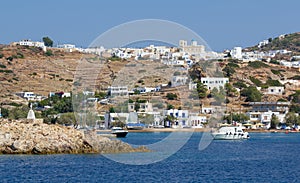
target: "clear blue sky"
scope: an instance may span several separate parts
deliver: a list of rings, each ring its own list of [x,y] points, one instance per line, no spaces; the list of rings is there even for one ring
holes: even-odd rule
[[[300,13],[299,9],[300,5],[300,0],[193,0],[120,0],[111,0],[107,1],[97,0],[51,0],[47,1],[39,0],[2,0],[0,7],[1,22],[0,37],[0,42],[5,44],[22,39],[27,38],[34,40],[40,40],[44,36],[48,36],[56,42],[65,43],[71,43],[81,46],[88,46],[97,36],[111,28],[125,22],[141,19],[161,19],[173,21],[183,25],[191,29],[200,35],[208,44],[214,50],[219,51],[236,46],[250,46],[255,44],[261,40],[287,33],[297,32],[300,31]]]

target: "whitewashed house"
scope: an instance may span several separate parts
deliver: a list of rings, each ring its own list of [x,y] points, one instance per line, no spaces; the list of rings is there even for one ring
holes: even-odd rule
[[[169,110],[165,110],[164,112],[164,116],[169,115],[175,117],[175,123],[172,127],[176,128],[179,127],[187,126],[188,124],[189,115],[189,111],[187,110],[171,109]]]
[[[126,86],[110,86],[109,88],[108,86],[108,91],[111,96],[127,96],[129,94],[128,87]]]
[[[202,77],[201,79],[201,83],[202,83],[210,90],[211,90],[214,88],[220,89],[218,88],[223,87],[224,89],[225,84],[229,82],[229,78],[225,78],[219,77],[221,78],[213,77]]]
[[[32,41],[29,39],[24,39],[26,40],[22,40],[16,43],[23,46],[25,46],[38,47],[43,49],[43,51],[46,51],[46,47],[44,43],[45,42],[38,42],[38,41],[36,42]]]
[[[232,58],[241,60],[242,58],[242,48],[240,47],[234,47],[231,51],[230,53]]]
[[[201,128],[205,127],[203,125],[203,123],[207,123],[207,119],[208,120],[206,115],[200,114],[190,114],[189,119],[190,126],[193,128]]]
[[[268,87],[266,92],[265,93],[265,94],[278,95],[282,95],[284,92],[284,87],[282,86],[272,86]]]

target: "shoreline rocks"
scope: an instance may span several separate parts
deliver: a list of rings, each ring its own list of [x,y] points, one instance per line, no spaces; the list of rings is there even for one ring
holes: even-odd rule
[[[97,135],[95,131],[89,131],[85,133],[83,131],[77,130],[71,127],[67,127],[59,125],[51,125],[43,123],[42,120],[37,119],[33,120],[27,120],[29,119],[11,121],[4,119],[0,119],[0,154],[69,154],[92,153],[117,153],[140,152],[149,152],[149,150],[142,146],[138,148],[131,147],[130,145],[119,140],[112,140],[108,138]]]

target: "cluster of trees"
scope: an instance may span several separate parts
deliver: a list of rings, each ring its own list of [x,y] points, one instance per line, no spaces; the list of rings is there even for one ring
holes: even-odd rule
[[[241,94],[240,92],[241,96],[242,96],[246,97],[246,101],[249,102],[260,102],[261,100],[262,95],[260,91],[259,92],[255,86],[250,86],[248,87],[247,87],[241,90]]]
[[[228,124],[232,124],[234,122],[241,122],[248,121],[250,118],[246,115],[244,113],[238,114],[240,113],[231,113],[228,115],[223,117],[223,121],[224,119]]]
[[[287,126],[291,126],[296,125],[296,126],[300,125],[300,115],[294,112],[290,112],[286,114],[285,119],[285,125]],[[273,114],[271,120],[271,129],[276,129],[279,125],[280,127],[280,122],[277,116]]]

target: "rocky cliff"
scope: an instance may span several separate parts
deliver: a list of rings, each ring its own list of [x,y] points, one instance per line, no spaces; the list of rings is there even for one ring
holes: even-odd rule
[[[0,153],[5,154],[45,154],[68,153],[113,153],[136,152],[145,152],[149,151],[145,147],[133,148],[129,144],[116,140],[112,140],[106,137],[99,136],[94,132],[85,133],[75,129],[58,125],[48,125],[39,120],[23,120],[9,121],[1,118],[0,123]]]

